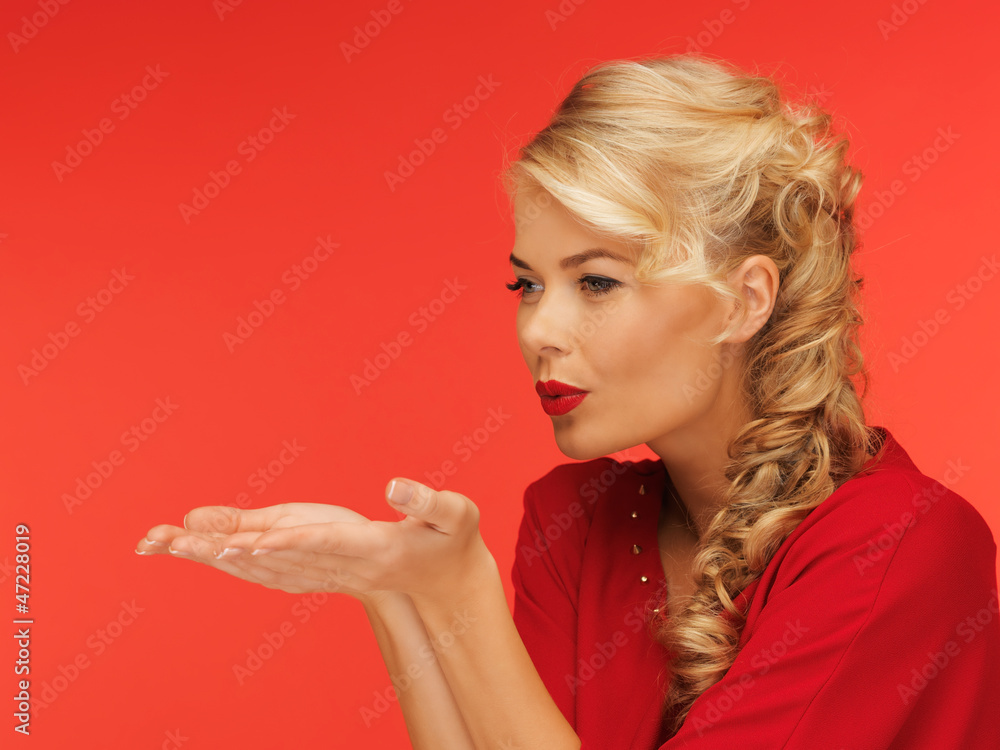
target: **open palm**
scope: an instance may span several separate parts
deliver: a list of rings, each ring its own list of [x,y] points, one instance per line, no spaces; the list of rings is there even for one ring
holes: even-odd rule
[[[390,505],[405,515],[397,522],[373,521],[346,507],[316,503],[288,503],[257,509],[239,509],[228,506],[203,506],[190,511],[182,527],[164,524],[152,527],[135,549],[138,554],[171,554],[191,559],[240,578],[291,593],[342,592],[364,602],[384,598],[389,591],[432,597],[455,590],[473,566],[489,571],[496,565],[479,532],[479,509],[465,495],[445,490],[436,491],[411,480],[392,480],[410,500],[403,505],[386,496]]]

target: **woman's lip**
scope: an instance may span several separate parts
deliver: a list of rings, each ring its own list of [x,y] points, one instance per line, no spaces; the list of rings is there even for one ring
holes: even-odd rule
[[[580,404],[586,396],[588,392],[581,392],[573,395],[559,396],[541,396],[540,399],[543,410],[550,416],[559,416],[567,413]]]
[[[579,393],[586,393],[583,389],[555,380],[544,381],[538,380],[535,385],[535,389],[537,394],[544,397],[565,396],[575,395]]]

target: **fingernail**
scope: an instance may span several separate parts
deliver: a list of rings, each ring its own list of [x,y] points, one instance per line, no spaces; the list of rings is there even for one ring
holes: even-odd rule
[[[251,552],[251,555],[255,555],[272,552],[274,550],[270,548],[259,548],[261,549],[256,549]]]
[[[219,559],[225,557],[235,557],[243,552],[243,548],[233,547],[228,547],[215,555],[216,559]]]
[[[148,555],[152,554],[151,552],[147,551],[138,550],[134,550],[136,554],[141,555]]]
[[[172,554],[178,556],[190,556],[189,552],[178,550],[172,548],[168,548],[168,551]]]
[[[154,545],[162,545],[165,543],[161,541],[152,540],[147,537],[148,538],[144,538],[144,540],[147,544]]]
[[[398,505],[404,505],[408,503],[412,496],[412,490],[409,485],[392,480],[389,487],[388,494],[389,498]]]
[[[187,525],[187,519],[190,514],[189,512],[188,514],[186,514],[182,522],[182,524],[184,528],[188,528]]]

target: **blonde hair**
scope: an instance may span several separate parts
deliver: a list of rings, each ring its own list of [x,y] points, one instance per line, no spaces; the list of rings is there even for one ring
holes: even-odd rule
[[[517,191],[546,191],[595,231],[639,247],[636,277],[641,283],[660,281],[704,284],[723,297],[740,300],[724,277],[750,255],[767,255],[779,268],[779,290],[771,317],[745,345],[740,377],[751,417],[730,441],[724,503],[702,536],[694,563],[695,592],[677,618],[667,619],[664,605],[650,625],[653,636],[673,653],[664,713],[674,733],[680,727],[695,699],[724,676],[734,661],[745,616],[733,599],[762,573],[780,545],[810,511],[862,468],[867,452],[883,452],[879,434],[865,423],[861,397],[851,378],[858,376],[866,393],[869,383],[856,335],[862,322],[857,301],[863,279],[854,275],[849,261],[857,243],[852,210],[863,176],[844,161],[849,141],[831,134],[832,117],[813,102],[794,104],[783,101],[778,84],[769,77],[748,74],[725,61],[689,54],[649,59],[609,61],[590,69],[573,87],[545,127],[528,142],[501,175],[512,203]],[[717,344],[741,323],[736,315],[731,328],[712,340]]]

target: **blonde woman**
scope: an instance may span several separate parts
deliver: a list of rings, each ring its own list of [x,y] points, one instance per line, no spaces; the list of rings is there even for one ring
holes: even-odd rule
[[[517,231],[511,258],[520,348],[560,449],[570,459],[527,487],[513,573],[514,615],[507,608],[500,571],[478,532],[479,511],[469,498],[397,477],[386,488],[390,505],[407,515],[400,523],[370,521],[346,508],[320,504],[290,504],[251,510],[205,506],[189,513],[184,528],[156,525],[136,549],[142,553],[171,552],[275,589],[342,592],[363,602],[390,674],[400,679],[429,652],[436,660],[398,694],[413,745],[419,748],[919,748],[1000,748],[1000,725],[991,714],[1000,697],[1000,619],[997,612],[996,543],[982,516],[966,500],[919,471],[887,428],[865,424],[861,398],[866,377],[857,341],[859,281],[849,263],[857,243],[852,215],[862,176],[845,162],[846,140],[831,133],[829,115],[814,107],[786,103],[774,82],[719,61],[688,55],[600,64],[584,76],[505,173]],[[618,461],[607,455],[644,443],[660,460]],[[455,612],[465,613],[467,625],[455,635]]]

